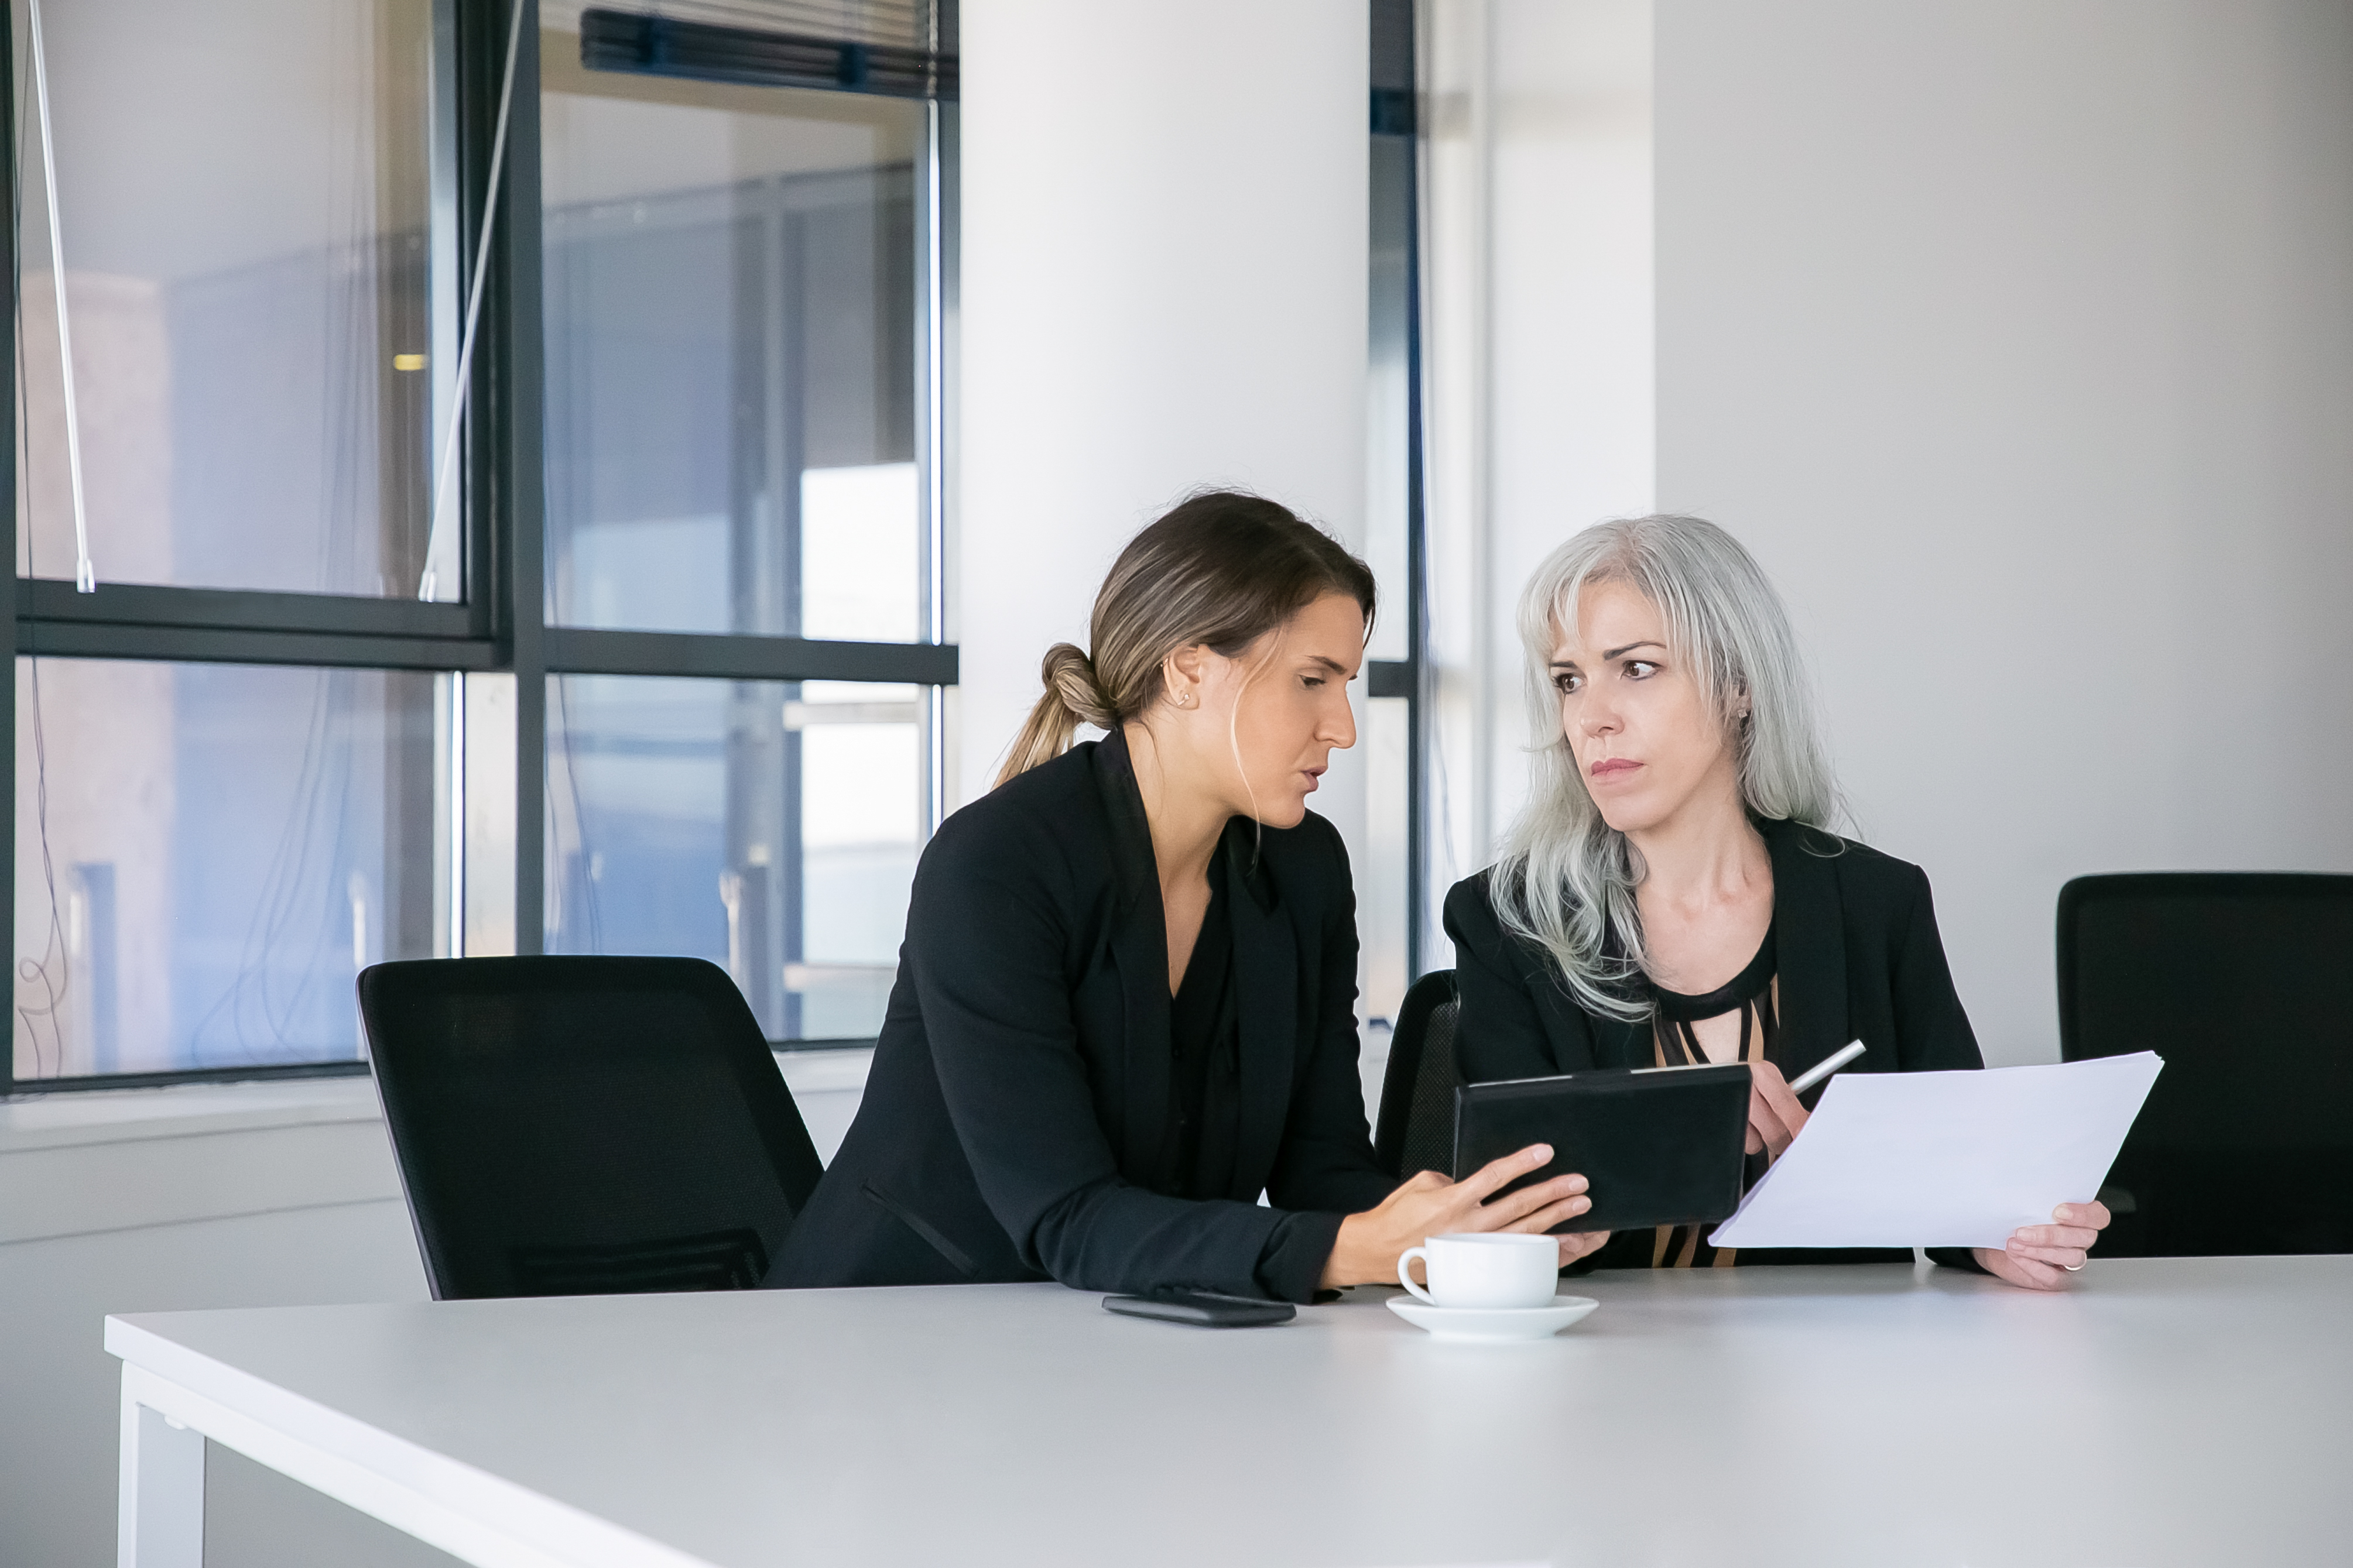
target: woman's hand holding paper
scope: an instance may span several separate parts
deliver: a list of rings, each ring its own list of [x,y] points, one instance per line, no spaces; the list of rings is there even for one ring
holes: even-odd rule
[[[1977,1260],[1988,1272],[2015,1286],[2049,1291],[2063,1286],[2068,1274],[2083,1267],[2089,1250],[2112,1217],[2105,1206],[2095,1201],[2084,1204],[2061,1205],[2053,1212],[2053,1225],[2023,1226],[2015,1231],[2002,1248],[1979,1247],[1972,1250]]]

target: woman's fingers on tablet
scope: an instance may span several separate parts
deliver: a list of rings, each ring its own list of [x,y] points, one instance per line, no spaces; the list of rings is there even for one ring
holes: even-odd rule
[[[1503,1228],[1534,1234],[1541,1234],[1570,1221],[1591,1209],[1590,1199],[1579,1194],[1538,1205],[1508,1222]]]
[[[1550,1145],[1536,1144],[1491,1162],[1461,1184],[1474,1199],[1483,1200],[1504,1185],[1547,1163],[1553,1157]]]
[[[1584,1177],[1573,1174],[1560,1177],[1469,1206],[1465,1229],[1542,1229],[1590,1207]],[[1540,1225],[1535,1221],[1557,1208],[1562,1211]]]
[[[1505,1229],[1543,1232],[1590,1209],[1587,1180],[1581,1173],[1568,1173],[1496,1197],[1497,1189],[1545,1164],[1553,1157],[1550,1146],[1538,1144],[1493,1162],[1456,1185],[1464,1208],[1461,1228],[1472,1230]]]
[[[1498,1225],[1522,1228],[1532,1228],[1521,1223],[1529,1217],[1564,1204],[1574,1205],[1546,1225],[1590,1209],[1587,1180],[1580,1174],[1566,1174],[1487,1202],[1481,1206]]]

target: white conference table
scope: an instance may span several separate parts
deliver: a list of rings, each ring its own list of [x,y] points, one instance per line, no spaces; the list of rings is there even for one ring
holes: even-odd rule
[[[1895,1267],[1612,1273],[1579,1283],[1602,1308],[1554,1341],[1497,1347],[1439,1343],[1398,1319],[1371,1289],[1277,1329],[1206,1331],[1111,1316],[1087,1295],[1050,1285],[626,1297],[189,1312],[110,1318],[106,1345],[124,1361],[122,1568],[192,1568],[201,1558],[204,1436],[484,1568],[510,1565],[1030,1564],[2158,1563],[2343,1561],[2353,1521],[2353,1258],[2094,1261],[2069,1293],[2042,1297],[1948,1271]]]

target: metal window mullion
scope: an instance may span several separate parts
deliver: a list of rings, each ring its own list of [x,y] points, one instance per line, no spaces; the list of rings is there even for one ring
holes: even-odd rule
[[[1427,146],[1421,85],[1423,4],[1414,0],[1410,41],[1415,102],[1411,154],[1406,165],[1407,421],[1407,518],[1409,661],[1413,688],[1409,700],[1408,888],[1410,913],[1407,927],[1409,983],[1420,977],[1430,944],[1424,939],[1430,897],[1429,711],[1432,698],[1432,666],[1429,651],[1427,520],[1424,424],[1422,162]]]
[[[53,297],[77,559],[76,584],[79,592],[91,593],[96,586],[89,538],[81,445],[70,331],[70,311],[54,148],[54,142],[39,0],[27,0],[27,16],[43,168],[43,183],[52,259]],[[17,207],[11,199],[12,227]]]
[[[352,634],[287,632],[266,629],[45,621],[19,614],[16,618],[16,651],[23,656],[197,664],[242,664],[419,670],[481,670],[492,668],[500,651],[491,643],[468,639],[406,638]]]
[[[925,105],[926,139],[919,171],[922,262],[918,306],[923,357],[919,370],[922,390],[924,522],[922,634],[929,642],[954,651],[948,613],[951,524],[955,460],[956,362],[953,340],[959,213],[959,112],[954,101],[934,95]],[[950,797],[947,689],[954,675],[924,686],[921,702],[923,763],[921,838],[926,843],[948,813]],[[940,8],[931,9],[931,48],[935,58],[941,54]]]
[[[17,614],[28,620],[51,623],[423,638],[459,640],[480,637],[464,607],[407,599],[131,584],[104,584],[90,594],[79,593],[70,583],[49,578],[20,578],[16,584]]]
[[[477,509],[504,569],[497,589],[508,663],[515,679],[514,952],[534,956],[544,947],[547,679],[545,616],[543,245],[538,0],[510,0],[528,11],[518,35],[514,70],[518,88],[510,120],[491,287],[485,303],[485,338],[497,348],[478,369],[477,396],[491,416],[475,427],[489,429],[492,447],[475,469],[491,482]],[[488,32],[497,41],[477,79],[486,78],[483,92],[468,94],[484,137],[476,143],[487,162],[489,117],[495,115],[502,28],[477,29],[478,45]],[[504,24],[512,14],[501,10],[494,21]]]
[[[628,631],[555,626],[544,629],[541,640],[543,669],[562,673],[656,676],[783,681],[818,680],[944,686],[956,684],[960,652],[955,645],[866,643],[779,637]]]
[[[0,230],[0,291],[5,291],[9,321],[17,321],[19,288],[16,129],[16,119],[13,19],[8,26],[0,26],[0,182],[5,182],[7,223]],[[6,585],[2,587],[13,632],[18,596],[15,566],[21,520],[18,508],[17,430],[18,334],[11,330],[5,389],[0,389],[0,409],[5,409],[8,437],[0,455],[0,475],[5,475],[11,560]],[[11,742],[11,761],[5,786],[9,828],[0,837],[0,877],[12,892],[0,914],[0,936],[14,954],[16,776],[14,748],[17,731],[15,699],[16,683],[13,672],[0,700],[0,715]],[[0,1047],[0,1099],[15,1092],[14,1005],[5,1047]]]
[[[797,639],[804,627],[806,605],[804,477],[807,470],[810,391],[807,384],[809,260],[807,213],[785,206],[778,211],[776,234],[777,247],[770,276],[777,289],[767,321],[771,404],[767,427],[776,443],[768,461],[771,482],[777,486],[776,517],[783,580],[781,628]],[[807,942],[806,749],[801,731],[786,727],[780,737],[776,818],[779,837],[775,862],[781,884],[777,893],[776,1026],[780,1037],[797,1038],[804,1028],[805,995],[785,983],[788,968],[805,961]],[[800,699],[804,688],[797,681],[786,688],[789,698]]]
[[[920,433],[923,508],[920,595],[923,639],[935,644],[945,643],[946,398],[944,345],[944,226],[947,220],[943,106],[935,96],[925,102],[925,140],[919,184],[918,343],[919,347]],[[920,836],[925,842],[944,816],[946,795],[944,693],[934,686],[923,702],[922,743],[924,764],[922,790]],[[934,7],[931,48],[937,55],[937,18]]]

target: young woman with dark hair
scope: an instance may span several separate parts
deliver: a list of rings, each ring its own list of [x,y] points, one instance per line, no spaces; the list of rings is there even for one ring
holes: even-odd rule
[[[1319,1288],[1395,1279],[1398,1255],[1435,1233],[1509,1229],[1541,1234],[1587,1208],[1582,1177],[1567,1176],[1485,1201],[1550,1156],[1542,1147],[1507,1158],[1457,1184],[1427,1173],[1400,1186],[1375,1163],[1357,1080],[1353,890],[1339,835],[1305,806],[1332,752],[1356,740],[1345,687],[1357,675],[1376,599],[1370,572],[1337,544],[1272,500],[1222,490],[1194,495],[1132,540],[1111,571],[1092,610],[1090,651],[1059,644],[1044,658],[1044,689],[992,793],[946,820],[918,866],[900,966],[859,1117],[769,1277],[775,1286],[814,1286],[1056,1279],[1081,1289],[1131,1291],[1174,1286],[1304,1301]],[[1081,722],[1105,730],[1103,741],[1071,744]],[[1590,1244],[1560,1237],[1564,1264]]]

